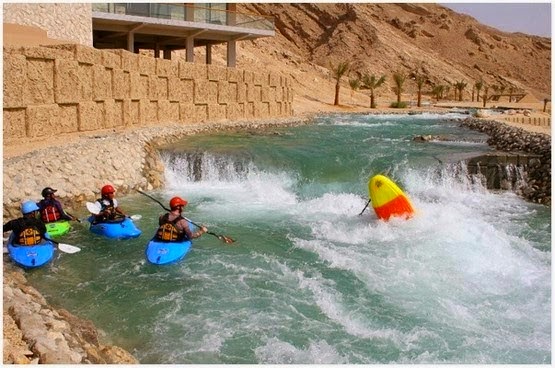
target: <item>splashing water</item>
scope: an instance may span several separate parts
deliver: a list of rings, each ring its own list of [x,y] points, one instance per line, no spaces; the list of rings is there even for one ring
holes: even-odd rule
[[[156,229],[160,206],[137,194],[119,198],[127,212],[143,214],[138,224],[146,235],[127,241],[110,242],[76,227],[65,241],[84,248],[78,255],[61,255],[50,268],[30,272],[29,277],[53,301],[88,319],[106,331],[111,342],[130,350],[142,363],[339,364],[418,363],[522,363],[545,364],[551,362],[551,220],[549,208],[527,203],[511,192],[486,191],[480,179],[469,175],[461,158],[490,151],[483,135],[459,128],[456,122],[463,115],[347,115],[319,117],[313,125],[275,129],[255,134],[244,132],[194,136],[161,152],[166,168],[166,188],[151,194],[166,202],[175,194],[187,198],[186,216],[238,241],[230,247],[207,235],[195,241],[191,253],[180,263],[165,267],[150,266],[144,259],[144,247]],[[405,190],[418,212],[410,221],[394,218],[390,222],[378,221],[371,208],[358,217],[368,198],[367,183],[370,176],[385,172]],[[412,136],[424,134],[449,136],[448,142],[414,143]]]

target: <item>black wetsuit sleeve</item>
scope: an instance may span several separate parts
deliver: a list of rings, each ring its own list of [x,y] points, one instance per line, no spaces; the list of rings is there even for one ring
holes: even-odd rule
[[[3,225],[3,232],[7,232],[15,230],[14,229],[14,222],[15,224],[16,220],[10,220],[10,221]]]

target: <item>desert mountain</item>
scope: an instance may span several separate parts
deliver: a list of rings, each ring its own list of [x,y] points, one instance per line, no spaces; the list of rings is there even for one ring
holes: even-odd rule
[[[523,91],[533,94],[539,100],[550,96],[551,86],[551,39],[519,33],[508,33],[483,25],[470,16],[460,14],[438,4],[390,3],[251,3],[238,5],[240,12],[268,15],[275,18],[276,36],[240,43],[238,67],[279,70],[291,75],[301,97],[320,101],[325,90],[327,101],[333,102],[333,83],[330,71],[330,63],[334,65],[347,60],[351,63],[351,70],[348,76],[342,79],[344,87],[342,91],[348,100],[350,91],[348,80],[364,73],[386,76],[386,84],[380,88],[384,99],[390,95],[393,82],[391,75],[397,71],[410,75],[417,72],[427,77],[426,91],[430,92],[432,87],[437,84],[450,85],[460,81],[468,83],[464,93],[464,100],[470,100],[474,84],[481,79],[489,86],[503,86],[505,93]],[[404,84],[408,95],[416,90],[415,83],[408,81]]]

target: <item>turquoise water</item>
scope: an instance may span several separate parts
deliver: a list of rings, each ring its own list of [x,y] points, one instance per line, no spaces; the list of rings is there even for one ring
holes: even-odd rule
[[[211,231],[237,239],[232,247],[207,234],[197,241],[184,261],[168,266],[153,266],[145,262],[144,249],[163,210],[158,204],[139,194],[118,197],[127,213],[143,215],[137,223],[144,233],[136,240],[110,241],[89,233],[86,226],[77,224],[63,241],[83,248],[76,254],[60,254],[49,267],[29,272],[29,281],[43,291],[48,300],[92,321],[106,333],[105,339],[132,352],[143,363],[298,363],[378,363],[551,363],[551,209],[526,202],[510,192],[488,192],[478,179],[469,178],[460,158],[490,151],[484,135],[459,128],[456,122],[463,115],[344,115],[319,117],[310,125],[194,136],[161,152],[166,164],[166,188],[149,193],[165,203],[176,194],[189,200],[186,216],[209,227]],[[384,172],[405,190],[418,212],[411,220],[378,221],[371,207],[358,217],[366,202],[368,178]],[[449,141],[417,143],[411,137],[429,134],[450,137]]]

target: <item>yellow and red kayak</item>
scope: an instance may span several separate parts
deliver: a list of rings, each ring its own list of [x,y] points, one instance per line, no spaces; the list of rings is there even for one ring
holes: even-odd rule
[[[387,220],[392,216],[397,216],[409,218],[414,214],[414,209],[409,199],[399,187],[390,179],[383,175],[375,175],[368,182],[369,193],[372,205],[378,218]]]

